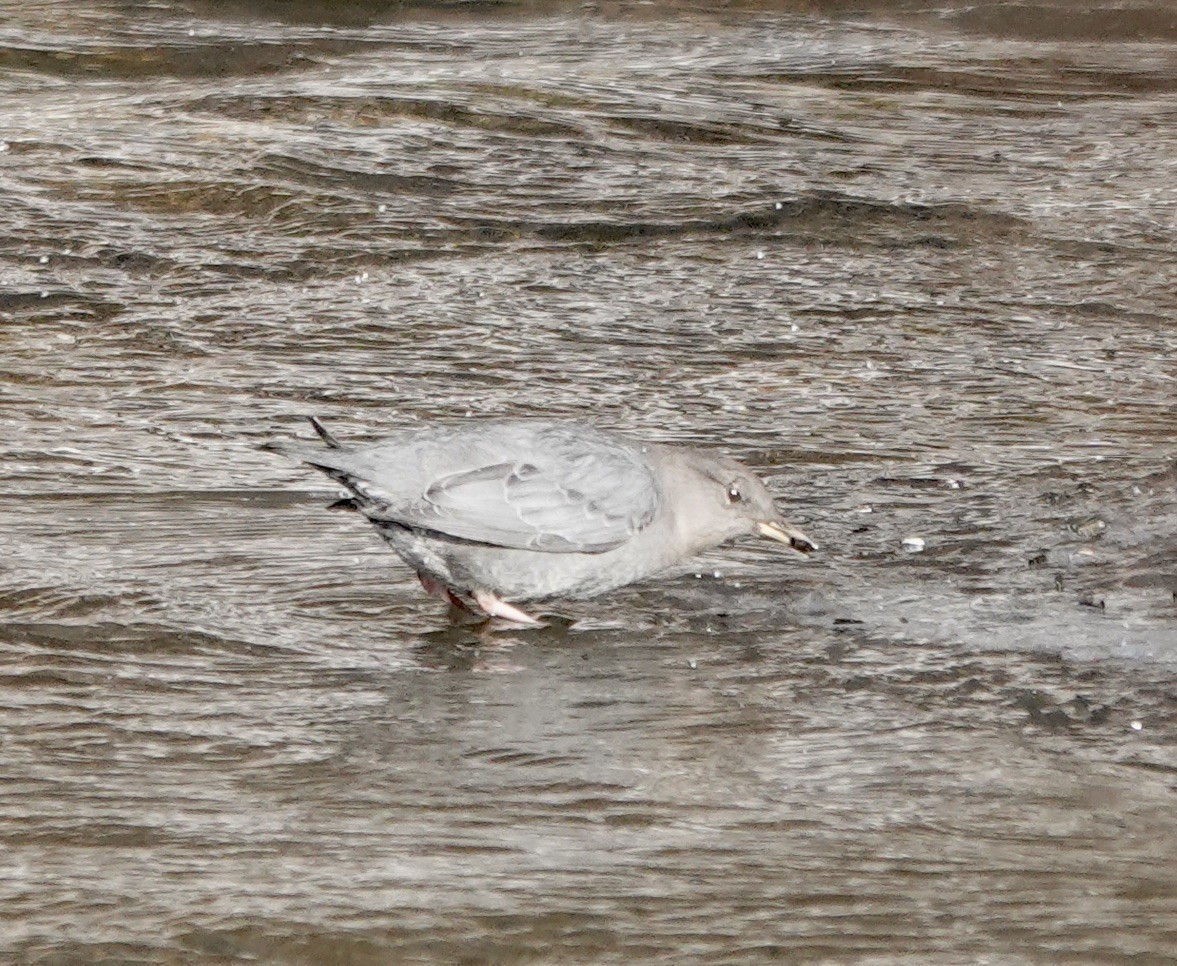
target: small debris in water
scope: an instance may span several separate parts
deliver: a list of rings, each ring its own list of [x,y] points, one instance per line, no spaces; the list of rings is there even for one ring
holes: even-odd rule
[[[765,253],[763,250],[759,250],[755,253],[755,257],[759,260],[763,260],[765,257]]]
[[[1103,612],[1106,608],[1104,599],[1096,599],[1092,593],[1085,593],[1079,599],[1078,603],[1082,606],[1098,609]]]
[[[857,508],[857,512],[863,514],[868,514],[873,512],[873,506],[868,504],[864,504]]]
[[[926,546],[926,542],[923,538],[915,536],[904,537],[901,545],[903,550],[910,553],[918,553],[923,551]]]
[[[49,255],[41,255],[37,261],[41,264],[47,264],[49,261]]]
[[[1068,526],[1077,534],[1082,537],[1092,537],[1106,529],[1107,523],[1097,515],[1091,515],[1086,517],[1078,518],[1068,521]]]
[[[1045,552],[1041,552],[1028,560],[1028,567],[1031,569],[1037,569],[1046,565],[1047,561],[1047,555]]]
[[[1139,720],[1133,720],[1130,725],[1132,730],[1139,731],[1143,729],[1143,723]]]
[[[693,670],[697,669],[697,661],[691,658],[688,662],[690,668]]]

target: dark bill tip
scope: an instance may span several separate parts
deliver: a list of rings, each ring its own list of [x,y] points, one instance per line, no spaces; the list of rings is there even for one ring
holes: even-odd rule
[[[775,521],[757,523],[758,531],[763,535],[786,545],[801,555],[806,555],[818,549],[818,545],[799,530],[787,523]]]

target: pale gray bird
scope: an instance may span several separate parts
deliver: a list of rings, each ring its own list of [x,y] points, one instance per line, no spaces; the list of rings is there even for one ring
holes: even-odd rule
[[[478,420],[418,426],[369,445],[342,445],[312,416],[311,421],[326,447],[300,442],[275,442],[266,447],[307,463],[343,485],[353,495],[339,504],[361,511],[390,546],[413,568],[427,591],[467,610],[523,624],[542,623],[511,602],[590,597],[644,578],[700,552],[740,536],[757,533],[781,542],[805,556],[817,545],[781,516],[765,486],[742,464],[687,447],[639,442],[577,422],[523,419]]]

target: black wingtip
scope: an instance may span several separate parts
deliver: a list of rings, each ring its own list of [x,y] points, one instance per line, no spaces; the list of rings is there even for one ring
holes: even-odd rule
[[[306,417],[318,435],[329,448],[337,449],[342,448],[342,444],[331,434],[315,416],[311,415]]]

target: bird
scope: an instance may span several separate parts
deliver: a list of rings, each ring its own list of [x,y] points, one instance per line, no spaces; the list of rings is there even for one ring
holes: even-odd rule
[[[519,606],[549,599],[587,599],[646,578],[701,552],[741,536],[758,534],[782,543],[803,557],[815,551],[818,544],[782,517],[765,485],[743,464],[701,449],[635,440],[573,419],[505,418],[423,423],[374,442],[350,446],[340,441],[313,415],[308,418],[322,445],[303,440],[273,441],[263,447],[313,467],[343,486],[350,495],[331,506],[360,511],[392,549],[415,571],[425,591],[475,615],[525,627],[545,622]]]

